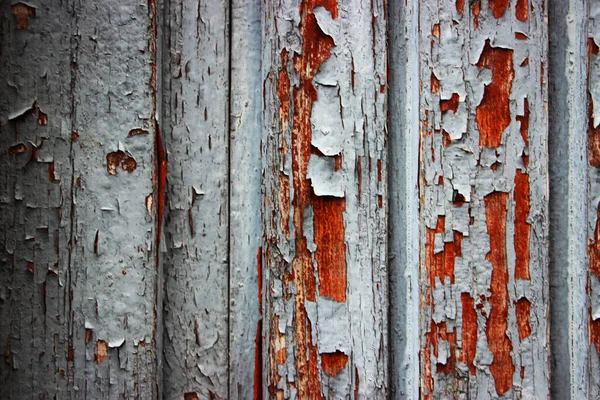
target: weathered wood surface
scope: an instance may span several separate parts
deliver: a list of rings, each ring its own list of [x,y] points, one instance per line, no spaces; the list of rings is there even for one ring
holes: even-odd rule
[[[147,198],[155,195],[154,164],[156,98],[156,35],[157,11],[154,2],[143,3],[106,1],[99,4],[62,2],[2,3],[2,93],[2,136],[4,172],[2,226],[4,240],[2,300],[3,374],[2,398],[19,398],[23,396],[111,398],[156,397],[158,393],[157,365],[160,349],[157,337],[160,305],[157,301],[156,208],[147,207]]]
[[[421,397],[442,398],[464,395],[474,398],[546,398],[549,393],[548,296],[547,141],[546,14],[542,0],[471,2],[444,0],[420,4],[421,126],[420,192],[421,196],[421,344]]]
[[[381,0],[363,4],[358,2],[310,1],[268,1],[264,9],[263,44],[264,114],[263,150],[265,243],[263,247],[264,295],[264,334],[267,339],[265,370],[267,395],[271,398],[342,398],[353,397],[385,398],[387,389],[387,291],[386,258],[387,160],[385,117],[386,80],[385,11]]]
[[[181,398],[188,396],[228,398],[228,348],[229,204],[229,18],[227,1],[165,1],[163,94],[164,104],[164,121],[162,134],[167,164],[164,237],[165,243],[164,267],[165,285],[164,312],[164,389],[166,398]]]
[[[597,398],[600,394],[600,217],[599,194],[600,2],[596,0],[443,0],[431,1],[239,0],[48,1],[0,2],[0,398],[253,398]]]

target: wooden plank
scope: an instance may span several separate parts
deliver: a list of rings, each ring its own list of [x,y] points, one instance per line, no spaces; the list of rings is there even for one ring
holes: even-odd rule
[[[262,234],[261,201],[261,127],[262,105],[261,55],[261,0],[234,0],[231,4],[231,48],[230,175],[230,302],[229,399],[262,399],[262,330],[261,307],[259,303],[261,281],[259,277]]]
[[[552,375],[554,379],[551,389],[552,398],[569,399],[589,398],[588,342],[587,337],[588,316],[585,311],[587,302],[586,286],[587,280],[587,193],[588,189],[587,174],[587,73],[585,60],[587,59],[587,24],[581,22],[587,19],[588,0],[549,1],[549,59],[549,154],[550,192],[550,239],[551,331]]]
[[[0,398],[6,399],[39,396],[50,398],[65,397],[74,365],[69,358],[70,271],[69,264],[69,245],[71,237],[71,187],[72,171],[70,157],[72,116],[71,111],[71,18],[68,5],[57,1],[31,1],[21,5],[6,1],[0,3],[0,183],[0,317],[0,382]]]
[[[168,164],[165,237],[166,250],[164,271],[166,287],[164,313],[164,394],[166,398],[228,398],[228,307],[229,177],[229,105],[229,14],[227,1],[190,0],[181,2],[169,1],[165,3],[166,22],[163,75],[164,79],[164,115],[163,136]]]
[[[576,371],[582,374],[575,377],[589,381],[586,389],[589,398],[596,398],[600,396],[600,378],[597,372],[600,367],[600,217],[600,205],[598,199],[600,192],[600,127],[600,108],[598,104],[600,100],[600,51],[598,45],[600,41],[600,1],[592,0],[589,4],[588,35],[587,34],[588,67],[587,98],[588,102],[587,157],[588,166],[587,171],[589,193],[587,197],[588,201],[588,247],[589,267],[586,293],[589,297],[588,304],[578,302],[580,312],[587,311],[589,324],[589,339],[583,343],[589,343],[589,353],[587,366],[590,372],[585,375],[585,369]]]
[[[387,153],[385,123],[386,79],[386,18],[383,1],[370,2],[302,1],[299,5],[292,1],[266,1],[263,17],[264,134],[263,139],[265,241],[263,247],[263,266],[265,287],[264,332],[267,339],[265,377],[269,397],[288,398],[350,397],[385,398],[387,394],[387,222]]]
[[[160,184],[157,179],[155,147],[159,137],[156,129],[157,97],[157,12],[155,2],[105,1],[101,3],[82,2],[73,5],[74,16],[73,103],[72,161],[73,165],[73,234],[70,279],[72,298],[72,343],[74,362],[70,389],[76,397],[80,391],[90,398],[154,397],[158,396],[160,383],[156,378],[160,348],[157,338],[158,317],[157,312],[157,249],[160,226]]]
[[[418,180],[420,151],[419,100],[420,87],[418,59],[419,55],[419,0],[389,2],[388,44],[390,76],[388,96],[389,158],[389,255],[388,259],[389,267],[390,371],[390,398],[419,399],[419,307],[420,303],[419,290],[419,205]]]
[[[509,7],[509,1],[472,2],[445,0],[435,4],[422,4],[420,10],[421,60],[421,183],[421,296],[422,312],[421,389],[423,398],[442,398],[461,393],[473,398],[502,396],[546,399],[549,393],[548,296],[547,143],[546,13],[543,0],[521,0]]]

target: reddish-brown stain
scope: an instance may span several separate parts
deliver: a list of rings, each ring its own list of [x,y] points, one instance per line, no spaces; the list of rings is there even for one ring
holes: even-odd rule
[[[27,268],[28,272],[32,273],[33,274],[35,269],[34,264],[33,262],[28,262],[27,264]]]
[[[530,280],[529,264],[530,254],[530,231],[531,227],[527,221],[530,211],[530,198],[529,175],[519,169],[516,170],[514,195],[515,203],[515,226],[514,243],[516,256],[515,269],[515,279],[519,279]]]
[[[465,0],[456,0],[456,9],[457,11],[460,15],[462,18],[464,15],[464,8]]]
[[[253,388],[254,400],[259,400],[263,399],[262,376],[262,372],[263,368],[262,363],[262,320],[259,320],[257,324],[256,334],[255,339],[255,345],[254,378]]]
[[[517,20],[523,22],[527,21],[529,8],[528,0],[517,0],[517,3],[515,8],[516,16]]]
[[[440,101],[441,112],[451,111],[454,113],[456,113],[458,109],[460,97],[457,93],[453,93],[450,99]]]
[[[529,322],[530,313],[531,307],[531,303],[528,299],[524,298],[520,298],[515,305],[516,318],[519,337],[521,341],[530,336],[531,334],[531,328]]]
[[[594,236],[588,245],[589,267],[589,272],[599,279],[600,279],[600,207],[598,207],[597,211],[595,231],[594,232]],[[594,320],[592,316],[592,310],[590,306],[589,311],[589,327],[590,343],[595,346],[596,351],[600,356],[600,319]],[[588,284],[588,292],[592,290]]]
[[[328,376],[333,377],[337,376],[346,366],[348,362],[349,356],[340,351],[337,351],[333,353],[321,353],[321,365],[323,370]]]
[[[472,11],[474,28],[478,30],[479,24],[479,17],[481,9],[481,0],[475,0],[472,4]]]
[[[196,392],[188,392],[184,393],[184,400],[199,400],[199,398]]]
[[[488,0],[489,7],[492,11],[492,13],[496,19],[497,19],[501,18],[507,8],[509,4],[509,0]]]
[[[476,375],[476,369],[474,363],[477,345],[477,315],[474,304],[473,298],[467,293],[461,293],[462,315],[462,347],[463,345],[461,361],[467,363],[471,375]]]
[[[143,135],[150,133],[146,130],[141,128],[133,128],[135,129],[131,129],[128,133],[128,136],[132,136]]]
[[[96,344],[96,351],[95,360],[97,364],[99,364],[103,362],[106,358],[108,354],[108,346],[106,342],[102,340],[98,340]]]
[[[23,30],[28,28],[28,18],[36,16],[36,8],[20,2],[12,5],[11,8],[11,13],[15,16],[16,20],[16,30]]]
[[[509,100],[509,96],[512,88],[512,82],[514,77],[513,60],[513,50],[508,49],[491,47],[489,40],[487,39],[480,58],[477,64],[478,68],[490,68],[492,73],[492,82],[485,87],[483,97],[481,102],[476,109],[476,119],[480,134],[480,146],[487,147],[498,147],[501,143],[503,131],[509,126],[511,119]]]
[[[512,387],[512,379],[515,369],[511,356],[513,346],[507,335],[508,323],[508,303],[509,299],[508,288],[508,271],[506,249],[506,225],[508,193],[494,192],[484,197],[487,229],[490,239],[490,250],[486,257],[491,263],[493,267],[491,277],[490,290],[491,294],[488,300],[491,307],[491,311],[486,323],[486,334],[489,348],[494,357],[489,369],[494,378],[497,394],[501,396]]]
[[[79,138],[79,136],[80,136],[78,132],[72,132],[71,137],[72,142],[77,142]]]

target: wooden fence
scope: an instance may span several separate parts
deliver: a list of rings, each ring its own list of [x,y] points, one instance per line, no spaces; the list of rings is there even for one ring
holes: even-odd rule
[[[145,399],[405,399],[597,399],[600,392],[600,0],[26,0],[0,3],[0,399]]]

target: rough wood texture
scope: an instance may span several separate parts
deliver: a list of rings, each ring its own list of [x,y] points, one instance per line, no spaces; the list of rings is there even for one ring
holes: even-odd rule
[[[261,144],[262,91],[261,68],[261,0],[236,0],[232,2],[231,53],[230,170],[230,294],[229,399],[262,399],[262,335],[260,275],[262,230],[261,209]]]
[[[588,238],[588,248],[589,266],[587,288],[589,303],[581,309],[588,309],[589,333],[589,356],[588,366],[590,373],[583,376],[589,376],[588,391],[589,398],[596,398],[600,396],[600,377],[597,372],[600,367],[600,205],[598,199],[600,192],[600,92],[600,1],[591,0],[589,6],[588,35],[587,43],[588,57],[588,118],[587,141],[588,169]]]
[[[388,95],[389,101],[389,180],[389,261],[390,377],[390,398],[419,399],[419,305],[419,195],[418,188],[420,128],[419,123],[419,94],[420,90],[419,65],[413,61],[419,58],[419,0],[389,1],[388,43],[390,74]]]
[[[168,166],[166,190],[164,239],[166,251],[165,257],[164,342],[164,389],[166,398],[228,398],[228,293],[229,259],[228,251],[229,215],[228,199],[229,193],[229,18],[227,1],[166,1],[164,88],[165,95],[163,135]]]
[[[3,236],[5,240],[3,263],[8,267],[2,287],[3,355],[10,368],[3,368],[2,398],[19,398],[25,396],[111,398],[153,397],[158,395],[157,358],[160,352],[157,325],[159,317],[157,304],[156,209],[147,207],[146,199],[157,190],[153,176],[156,103],[156,9],[153,1],[145,3],[105,1],[100,4],[53,2],[2,4],[3,93],[9,93],[2,106],[2,133],[3,141],[2,162],[6,166],[3,185]]]
[[[26,5],[12,7],[9,1],[0,4],[0,167],[0,300],[0,399],[14,399],[34,393],[50,398],[67,395],[73,374],[73,358],[69,360],[71,300],[69,243],[71,239],[71,199],[72,169],[70,156],[72,120],[71,63],[71,21],[68,5],[57,2],[30,2]]]
[[[587,280],[587,193],[588,189],[587,174],[587,77],[586,62],[588,53],[586,20],[588,15],[588,0],[551,0],[549,4],[549,93],[549,148],[550,196],[550,241],[551,333],[552,377],[560,377],[560,382],[551,386],[553,399],[580,399],[589,398],[588,336],[587,331],[588,321],[586,284]]]
[[[546,47],[546,17],[542,0],[526,0],[524,6],[509,7],[509,1],[478,1],[470,2],[445,0],[420,6],[421,99],[421,243],[422,348],[421,395],[425,398],[442,398],[458,396],[483,397],[547,398],[549,391],[547,240],[547,178]]]
[[[354,397],[385,398],[387,388],[387,324],[386,245],[387,174],[385,118],[386,79],[385,12],[382,0],[364,4],[359,1],[344,2],[307,0],[300,3],[286,1],[268,1],[264,6],[263,31],[264,128],[263,140],[265,241],[263,251],[264,297],[264,333],[267,338],[265,369],[268,396],[272,398],[325,398]]]

